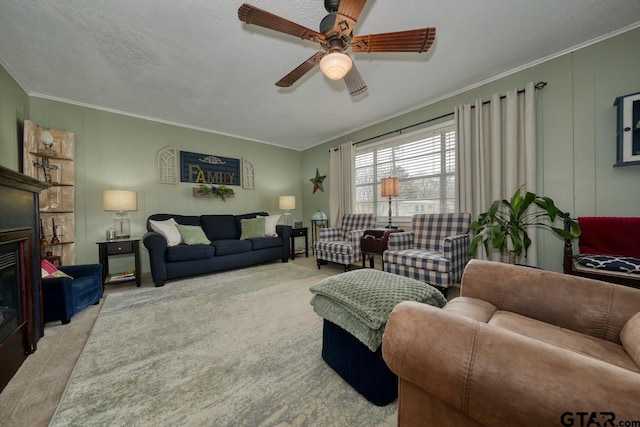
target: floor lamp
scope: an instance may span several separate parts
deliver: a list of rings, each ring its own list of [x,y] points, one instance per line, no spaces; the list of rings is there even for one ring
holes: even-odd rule
[[[392,214],[391,197],[399,197],[399,178],[395,177],[390,177],[381,179],[381,197],[388,197],[389,203],[389,211],[388,213],[389,217],[388,224],[385,228],[391,229],[396,227],[392,226]]]

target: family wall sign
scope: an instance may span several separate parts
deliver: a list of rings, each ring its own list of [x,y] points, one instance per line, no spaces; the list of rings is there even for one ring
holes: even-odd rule
[[[240,159],[182,151],[180,151],[181,182],[205,184],[236,185],[240,185]]]

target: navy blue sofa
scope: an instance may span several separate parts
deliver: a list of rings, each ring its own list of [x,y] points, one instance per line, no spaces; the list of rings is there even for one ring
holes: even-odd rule
[[[290,246],[291,226],[276,225],[277,236],[240,240],[241,232],[241,220],[261,216],[267,216],[266,211],[241,215],[212,215],[188,216],[169,214],[153,214],[147,220],[147,232],[143,237],[143,243],[149,253],[150,265],[152,278],[156,287],[162,286],[168,280],[275,261],[279,259],[287,263],[290,256]],[[181,244],[169,247],[165,238],[162,234],[152,231],[149,220],[163,221],[173,217],[178,224],[200,226],[212,244],[208,245],[203,244],[191,245]]]

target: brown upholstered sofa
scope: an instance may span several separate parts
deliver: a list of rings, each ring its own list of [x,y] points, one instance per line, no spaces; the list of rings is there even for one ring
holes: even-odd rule
[[[413,302],[401,302],[391,313],[383,338],[383,358],[399,379],[398,424],[404,426],[542,426],[618,425],[620,421],[640,421],[640,290],[590,279],[536,269],[486,261],[472,260],[465,269],[462,280],[461,296],[452,300],[442,309]],[[614,423],[606,424],[613,416]],[[600,424],[587,422],[596,419]]]

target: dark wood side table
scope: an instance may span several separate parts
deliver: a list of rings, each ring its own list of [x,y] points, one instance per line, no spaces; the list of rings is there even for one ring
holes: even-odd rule
[[[388,249],[388,236],[392,233],[403,232],[403,229],[388,229],[385,228],[381,229],[370,229],[366,230],[361,238],[362,266],[365,267],[365,259],[369,257],[370,268],[374,268],[374,259],[373,255],[382,255],[384,251]],[[384,265],[381,266],[384,270]]]
[[[139,238],[122,238],[124,239],[106,240],[98,241],[99,251],[99,261],[102,266],[102,274],[103,284],[129,281],[135,279],[137,287],[141,287],[140,274],[141,273],[140,264]],[[132,275],[118,275],[120,274],[111,275],[109,271],[109,256],[114,255],[128,255],[134,255],[134,269]]]
[[[308,249],[309,251],[308,242],[308,227],[302,227],[300,228],[292,228],[292,231],[290,239],[291,253],[291,260],[295,259],[295,237],[305,237],[305,255],[308,259]]]

